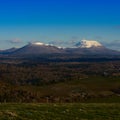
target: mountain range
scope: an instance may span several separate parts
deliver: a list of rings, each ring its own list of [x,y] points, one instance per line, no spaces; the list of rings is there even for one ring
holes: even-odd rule
[[[76,43],[74,46],[70,47],[62,47],[58,46],[60,47],[50,44],[45,44],[40,42],[30,43],[20,48],[13,48],[5,50],[1,50],[0,53],[0,54],[5,55],[31,55],[48,54],[71,54],[88,55],[120,55],[120,52],[118,51],[112,50],[105,47],[105,46],[98,42],[93,40],[83,40],[81,41]]]

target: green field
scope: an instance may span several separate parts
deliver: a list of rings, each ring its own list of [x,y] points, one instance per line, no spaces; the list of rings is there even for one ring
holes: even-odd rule
[[[9,104],[0,104],[0,120],[120,120],[120,104],[116,104],[114,103],[110,104],[102,103],[97,103],[99,104],[94,103],[84,104],[86,103],[61,104],[13,104],[7,103]]]

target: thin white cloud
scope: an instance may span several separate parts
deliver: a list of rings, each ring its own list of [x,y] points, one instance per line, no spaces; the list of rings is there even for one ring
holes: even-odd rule
[[[8,40],[6,41],[12,44],[18,44],[22,43],[22,40],[21,40],[17,38],[16,39]]]

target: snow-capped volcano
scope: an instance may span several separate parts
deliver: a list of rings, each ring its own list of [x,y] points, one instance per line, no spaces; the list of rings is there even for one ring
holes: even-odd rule
[[[57,47],[52,45],[39,42],[36,42],[32,43],[27,44],[29,45],[23,46],[23,47],[18,49],[11,54],[13,54],[18,55],[16,54],[21,55],[32,55],[36,54],[34,55],[41,54],[56,54],[65,52],[61,49]]]
[[[82,41],[77,43],[75,46],[77,47],[84,48],[89,48],[98,47],[102,47],[104,46],[100,43],[96,41],[92,40],[82,40]]]
[[[79,42],[78,42],[71,47],[64,47],[66,48],[55,46],[57,45],[47,44],[39,42],[29,43],[28,45],[24,46],[21,48],[16,49],[14,50],[10,50],[12,51],[8,50],[11,52],[5,51],[4,54],[21,55],[32,55],[49,54],[70,54],[79,55],[77,54],[86,55],[109,55],[107,54],[112,55],[120,55],[120,52],[109,49],[104,46],[100,43],[96,41],[92,40],[83,40]],[[0,53],[3,54],[3,52]]]
[[[76,47],[72,48],[66,48],[66,50],[68,53],[77,54],[92,55],[113,55],[120,54],[120,52],[115,51],[107,48],[105,46],[98,42],[93,40],[83,40],[79,42],[74,45]]]

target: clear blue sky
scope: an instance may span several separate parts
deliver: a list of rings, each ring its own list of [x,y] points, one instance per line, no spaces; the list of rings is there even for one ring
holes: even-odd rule
[[[14,46],[19,47],[24,45],[31,41],[39,41],[47,43],[51,41],[69,41],[75,39],[79,41],[83,38],[97,40],[111,47],[111,48],[119,49],[119,45],[115,48],[115,45],[113,45],[114,40],[118,44],[118,42],[120,46],[120,0],[0,0],[0,49],[4,49],[9,48]]]

